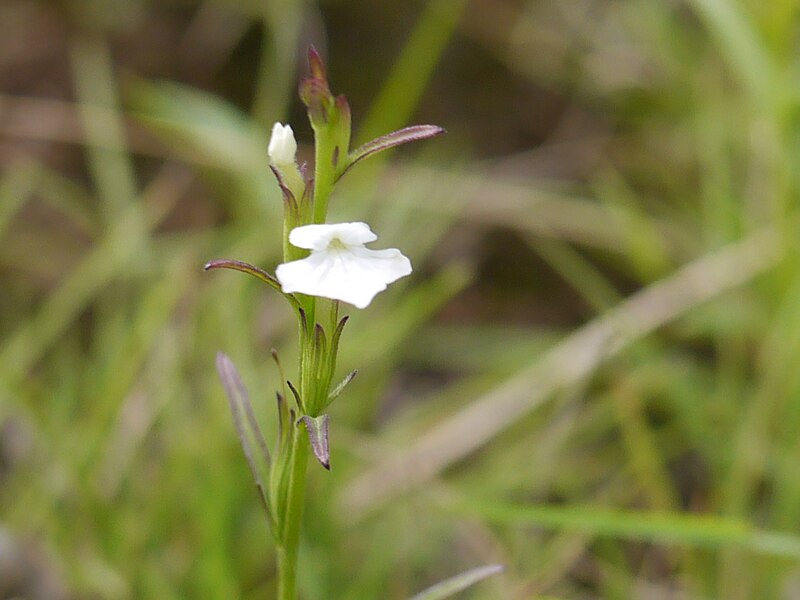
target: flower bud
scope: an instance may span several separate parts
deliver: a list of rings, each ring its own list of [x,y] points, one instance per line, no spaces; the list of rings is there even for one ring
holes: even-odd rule
[[[268,149],[268,153],[271,164],[275,166],[286,165],[294,165],[297,146],[291,126],[276,122],[273,127]]]

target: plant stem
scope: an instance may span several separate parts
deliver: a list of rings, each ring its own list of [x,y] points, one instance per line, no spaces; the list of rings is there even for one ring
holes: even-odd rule
[[[325,223],[329,198],[333,189],[335,171],[333,163],[333,156],[335,149],[330,126],[315,129],[315,166],[313,223]]]
[[[309,455],[309,443],[305,429],[292,424],[293,430],[289,484],[283,517],[282,542],[277,550],[278,566],[278,600],[297,600],[297,565],[300,531],[303,512],[306,481],[306,473]]]

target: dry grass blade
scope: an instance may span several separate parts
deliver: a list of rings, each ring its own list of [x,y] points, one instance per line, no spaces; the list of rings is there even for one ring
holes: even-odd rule
[[[439,600],[450,597],[459,592],[491,576],[503,571],[503,565],[488,565],[467,571],[437,584],[412,597],[410,600]]]
[[[525,414],[539,406],[558,390],[576,383],[593,372],[600,364],[658,327],[677,318],[692,308],[722,293],[746,282],[775,265],[782,256],[778,236],[774,229],[766,228],[746,238],[700,258],[679,269],[670,276],[634,294],[615,308],[572,334],[544,354],[537,362],[421,436],[408,448],[395,452],[392,457],[374,466],[346,486],[341,501],[341,512],[356,520],[375,507],[401,492],[426,482],[447,467],[475,451]]]

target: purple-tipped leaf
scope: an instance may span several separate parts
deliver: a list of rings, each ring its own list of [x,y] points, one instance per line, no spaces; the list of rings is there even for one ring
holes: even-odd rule
[[[251,264],[236,260],[230,259],[216,259],[210,261],[203,266],[205,271],[223,268],[234,270],[252,275],[276,289],[280,291],[281,286],[277,279],[265,271]]]
[[[271,464],[271,460],[267,445],[257,421],[246,389],[232,361],[224,353],[218,352],[216,359],[216,367],[227,396],[235,427],[238,436],[249,468],[254,479],[271,526],[272,531],[276,531],[274,517],[271,512],[268,493],[261,475],[262,471],[268,472]],[[256,462],[256,452],[260,453],[261,467]]]
[[[470,570],[438,583],[430,587],[409,599],[410,600],[441,600],[451,596],[487,578],[504,570],[503,565],[489,565]]]
[[[330,470],[330,457],[328,431],[329,418],[327,414],[316,417],[304,416],[300,419],[304,424],[308,433],[312,451],[315,457],[325,469]]]
[[[300,310],[300,306],[298,301],[293,295],[284,293],[280,283],[277,279],[265,271],[251,264],[236,260],[230,259],[216,259],[210,261],[204,265],[204,270],[227,269],[238,271],[251,275],[262,281],[283,295],[290,303],[295,310]]]
[[[340,176],[356,163],[369,156],[378,152],[407,143],[419,140],[430,138],[441,134],[445,132],[443,128],[433,125],[415,125],[384,135],[364,144],[350,153],[347,162],[339,175]]]

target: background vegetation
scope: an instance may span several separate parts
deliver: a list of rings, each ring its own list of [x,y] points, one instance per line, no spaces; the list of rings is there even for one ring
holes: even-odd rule
[[[358,143],[409,123],[437,123],[450,133],[348,173],[331,206],[335,219],[369,220],[385,245],[403,248],[418,269],[351,319],[342,344],[341,373],[357,367],[361,374],[332,409],[333,472],[312,469],[300,578],[306,599],[406,598],[427,585],[475,565],[502,562],[507,570],[464,594],[464,598],[800,598],[800,348],[798,3],[792,0],[435,0],[430,2],[258,0],[3,0],[0,14],[0,598],[266,598],[275,585],[268,534],[213,366],[215,351],[224,349],[238,365],[268,430],[274,427],[272,346],[293,368],[293,327],[286,306],[257,281],[232,273],[202,273],[210,257],[239,258],[271,270],[279,259],[280,198],[265,164],[268,129],[275,120],[291,121],[308,159],[312,136],[294,91],[309,42],[326,54],[333,88],[351,98]]]

